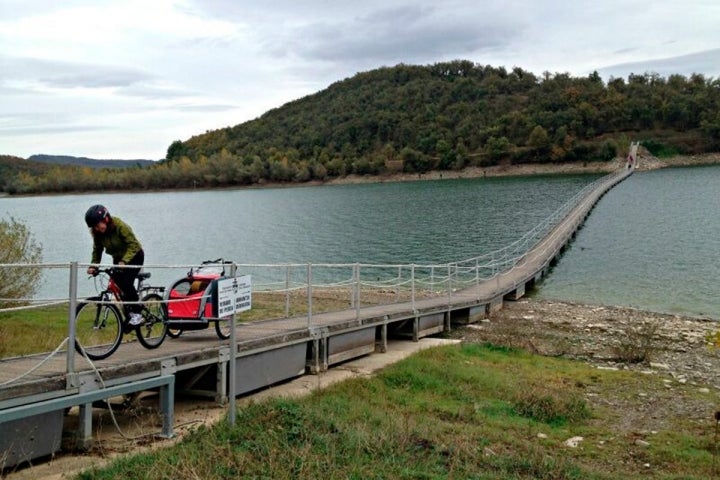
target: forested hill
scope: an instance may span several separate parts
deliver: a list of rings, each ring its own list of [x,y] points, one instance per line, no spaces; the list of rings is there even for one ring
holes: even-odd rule
[[[92,168],[124,168],[136,166],[148,166],[154,164],[154,161],[141,159],[133,160],[117,160],[113,159],[103,160],[63,155],[55,155],[40,154],[30,156],[27,160],[56,165],[67,165],[86,166]]]
[[[401,160],[405,171],[422,171],[432,168],[460,168],[469,164],[492,164],[504,160],[516,162],[541,161],[565,161],[605,158],[625,139],[644,140],[684,152],[714,151],[718,149],[720,125],[720,81],[697,75],[687,78],[677,75],[665,79],[654,74],[632,75],[627,79],[611,79],[606,85],[596,73],[580,79],[564,74],[538,76],[518,68],[511,70],[477,65],[466,60],[427,66],[400,65],[362,73],[332,85],[325,90],[275,109],[256,120],[194,137],[185,142],[175,142],[168,151],[168,160],[177,160],[183,156],[195,161],[224,151],[248,166],[258,157],[271,169],[276,161],[289,165],[323,166],[329,175],[353,173],[380,173],[388,167],[387,160]]]
[[[661,77],[651,72],[605,81],[596,73],[581,78],[562,73],[536,75],[518,68],[483,66],[465,60],[423,66],[401,65],[361,73],[333,84],[324,90],[269,111],[258,119],[171,143],[165,160],[149,167],[115,170],[57,170],[39,177],[16,177],[7,190],[13,193],[86,190],[203,187],[243,185],[267,182],[304,182],[354,174],[380,175],[395,171],[420,172],[436,169],[458,169],[503,163],[562,162],[607,159],[626,154],[629,142],[638,140],[655,155],[720,151],[720,81],[702,75]]]
[[[37,162],[30,161],[22,158],[8,155],[0,155],[0,191],[8,191],[11,184],[18,178],[29,178],[43,175],[48,172],[50,166]]]

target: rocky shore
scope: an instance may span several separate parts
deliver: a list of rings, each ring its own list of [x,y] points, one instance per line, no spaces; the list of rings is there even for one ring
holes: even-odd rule
[[[397,173],[375,176],[350,175],[318,183],[329,185],[340,184],[375,183],[470,178],[539,175],[576,174],[588,174],[609,173],[625,166],[626,158],[619,157],[612,161],[600,162],[545,163],[496,165],[487,167],[468,167],[458,171],[431,171],[423,174]],[[692,155],[680,155],[664,159],[656,158],[641,146],[638,152],[637,171],[643,171],[674,167],[713,165],[720,165],[720,153],[715,153]]]
[[[481,322],[454,329],[450,336],[466,342],[486,342],[523,349],[541,355],[561,357],[585,362],[600,370],[612,370],[633,372],[648,379],[643,388],[630,391],[622,385],[605,384],[601,388],[588,392],[587,398],[594,405],[610,408],[618,428],[629,434],[654,432],[673,427],[670,419],[678,419],[701,430],[714,427],[720,413],[720,348],[709,340],[720,330],[720,321],[679,316],[614,306],[588,305],[557,301],[522,299],[516,302],[507,302],[502,309]]]
[[[467,326],[454,332],[466,341],[486,341],[525,349],[541,355],[560,356],[585,361],[602,368],[633,370],[662,375],[680,384],[690,384],[720,392],[720,348],[711,344],[710,337],[720,330],[720,322],[712,319],[688,317],[650,312],[626,307],[578,304],[569,302],[527,299],[507,303],[504,308],[480,323]]]

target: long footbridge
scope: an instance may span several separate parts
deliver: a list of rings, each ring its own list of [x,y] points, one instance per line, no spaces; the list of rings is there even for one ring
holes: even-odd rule
[[[221,340],[212,329],[184,333],[180,338],[168,338],[158,349],[148,350],[135,341],[126,342],[109,358],[94,362],[66,348],[67,338],[54,352],[0,359],[0,466],[12,466],[57,452],[61,447],[65,414],[72,407],[79,407],[79,418],[73,432],[78,445],[85,448],[92,444],[93,408],[107,406],[111,398],[157,390],[162,420],[161,437],[173,436],[175,394],[207,395],[220,402],[306,374],[316,374],[342,362],[365,355],[385,353],[389,338],[406,338],[411,341],[450,330],[455,325],[475,322],[502,308],[504,302],[516,300],[548,273],[601,197],[634,171],[634,161],[626,166],[587,185],[556,212],[512,244],[500,250],[466,260],[438,265],[369,265],[363,264],[237,265],[238,272],[252,272],[254,303],[264,297],[284,307],[272,318],[239,322],[230,340]],[[83,268],[73,263],[67,269]],[[328,278],[347,278],[338,282]]]

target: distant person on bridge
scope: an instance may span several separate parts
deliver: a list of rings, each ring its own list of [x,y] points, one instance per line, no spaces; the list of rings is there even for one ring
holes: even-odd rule
[[[128,265],[137,265],[137,268],[120,268],[113,278],[123,292],[123,300],[130,302],[138,302],[139,296],[134,284],[135,279],[144,261],[144,252],[140,243],[130,226],[117,217],[111,217],[107,208],[102,205],[92,205],[85,214],[85,221],[93,238],[93,246],[91,263],[97,264],[101,262],[103,251],[107,252],[113,259],[113,264],[121,266]],[[131,325],[139,325],[143,323],[143,318],[139,313],[141,309],[140,305],[125,305],[125,310],[129,315]],[[96,275],[98,271],[97,267],[91,265],[86,272],[91,275]]]

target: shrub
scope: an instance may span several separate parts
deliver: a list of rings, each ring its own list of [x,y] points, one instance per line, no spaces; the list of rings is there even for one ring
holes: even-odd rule
[[[0,308],[22,304],[24,299],[32,297],[36,292],[41,280],[41,272],[39,268],[27,265],[40,263],[42,255],[42,247],[35,239],[27,226],[11,217],[9,220],[0,220],[0,265],[5,264],[6,266],[0,268]],[[19,264],[12,267],[8,264]]]
[[[563,391],[557,391],[546,388],[537,387],[520,392],[514,400],[514,409],[518,415],[540,422],[557,425],[576,422],[591,417],[591,411],[586,401],[582,398]]]
[[[674,146],[670,145],[666,145],[662,143],[652,139],[642,140],[642,145],[653,155],[660,158],[665,158],[680,154],[679,149]]]
[[[607,140],[601,144],[597,152],[597,159],[603,161],[609,161],[615,158],[618,154],[619,148],[617,144],[614,140]]]
[[[650,361],[653,353],[656,349],[656,343],[659,327],[659,323],[651,323],[649,322],[627,328],[619,345],[615,347],[615,355],[618,360],[627,363],[641,363]]]

